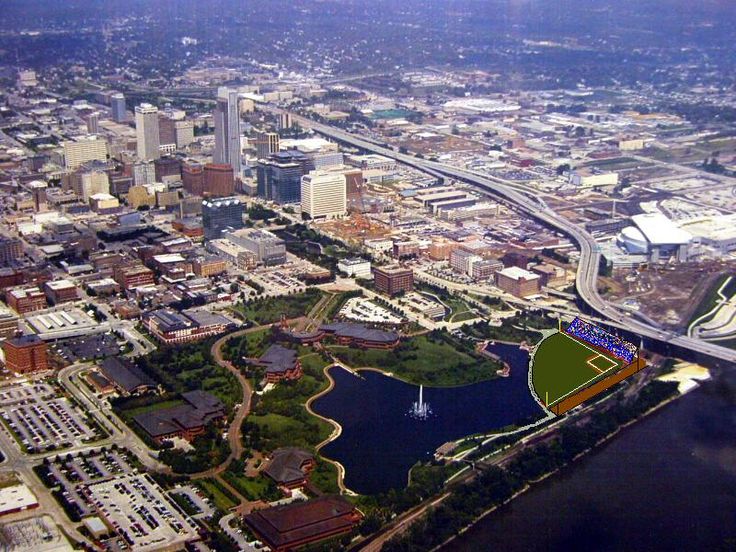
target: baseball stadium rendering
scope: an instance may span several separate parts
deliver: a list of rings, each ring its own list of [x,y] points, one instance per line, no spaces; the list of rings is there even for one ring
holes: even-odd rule
[[[576,317],[567,327],[549,336],[540,343],[534,352],[532,360],[531,385],[539,401],[549,410],[555,414],[559,415],[602,392],[644,368],[647,364],[640,358],[638,348],[633,344],[620,338],[593,324]]]

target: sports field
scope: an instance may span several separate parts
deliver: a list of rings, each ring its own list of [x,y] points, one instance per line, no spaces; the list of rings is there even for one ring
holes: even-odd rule
[[[532,370],[532,383],[539,398],[549,407],[566,397],[620,369],[623,363],[612,356],[605,355],[561,332],[559,332],[544,339],[539,345],[534,355]]]

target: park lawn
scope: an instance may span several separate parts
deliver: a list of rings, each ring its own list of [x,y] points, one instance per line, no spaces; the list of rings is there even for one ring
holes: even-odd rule
[[[277,414],[266,414],[261,416],[255,415],[249,416],[249,420],[255,423],[272,435],[283,435],[287,434],[291,431],[299,430],[301,423],[288,417]]]
[[[228,470],[222,474],[223,478],[247,499],[251,501],[262,500],[269,502],[282,498],[283,496],[274,482],[265,476],[261,475],[254,477],[247,477],[241,473],[237,473]]]
[[[448,306],[451,310],[445,314],[444,320],[449,321],[458,321],[455,316],[470,311],[471,309],[467,303],[461,299],[452,296],[442,299],[443,303]]]
[[[477,313],[473,311],[467,310],[468,311],[459,312],[451,316],[449,322],[461,322],[477,318],[479,317]]]
[[[353,368],[370,367],[386,370],[399,378],[411,383],[432,386],[450,386],[474,383],[495,377],[495,371],[500,368],[499,364],[491,360],[467,351],[467,346],[446,334],[442,336],[434,338],[427,335],[417,336],[403,343],[393,351],[369,349],[365,350],[342,347],[331,347],[332,352],[343,362]]]
[[[236,497],[234,497],[230,491],[223,487],[214,479],[200,479],[193,482],[210,498],[210,499],[219,511],[226,512],[238,504],[239,502]]]
[[[330,364],[330,361],[325,360],[319,353],[313,352],[309,352],[300,357],[300,359],[304,373],[321,380],[323,379],[322,372],[325,367]]]
[[[254,407],[253,412],[245,421],[249,424],[253,424],[257,427],[251,447],[267,452],[283,446],[297,446],[312,450],[332,433],[332,425],[310,414],[305,407],[307,400],[328,386],[328,381],[322,370],[327,363],[318,355],[310,355],[305,358],[304,375],[297,381],[280,383],[273,389],[260,397]]]
[[[271,344],[270,338],[272,330],[269,326],[261,329],[238,336],[227,340],[223,348],[227,358],[243,357],[250,358],[259,358]]]
[[[538,397],[549,405],[553,404],[576,389],[584,387],[595,379],[599,379],[604,376],[587,364],[586,360],[597,353],[560,332],[552,335],[542,341],[535,350],[532,371],[532,382]],[[606,355],[612,361],[617,360]],[[617,361],[619,368],[622,362]]]
[[[324,296],[322,291],[312,288],[302,293],[286,296],[260,298],[244,304],[240,303],[232,307],[247,319],[259,324],[268,324],[279,321],[282,315],[289,319],[306,315],[317,303]]]

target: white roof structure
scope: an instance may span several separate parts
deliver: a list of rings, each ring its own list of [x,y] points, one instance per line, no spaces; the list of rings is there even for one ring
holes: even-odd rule
[[[678,226],[664,215],[660,213],[647,213],[632,216],[632,220],[650,244],[655,245],[683,245],[692,242],[692,235],[688,232],[679,228]]]
[[[534,280],[539,279],[539,275],[526,270],[515,266],[511,266],[503,269],[497,273],[501,274],[506,277],[516,280],[524,279],[527,280]]]
[[[696,236],[708,239],[714,241],[722,241],[736,239],[736,214],[729,214],[727,215],[711,216],[683,222],[682,225],[689,232]]]
[[[17,484],[0,489],[0,515],[7,514],[13,512],[30,508],[38,505],[36,497],[30,489],[25,484]]]

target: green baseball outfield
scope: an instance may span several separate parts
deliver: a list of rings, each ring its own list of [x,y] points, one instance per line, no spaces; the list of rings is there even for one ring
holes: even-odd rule
[[[535,352],[532,367],[532,384],[539,399],[548,407],[553,406],[561,400],[617,371],[623,367],[623,362],[610,355],[606,355],[562,332],[558,332],[544,339],[538,346]]]

